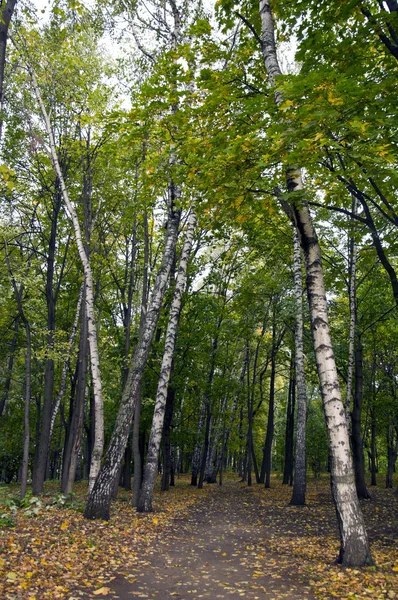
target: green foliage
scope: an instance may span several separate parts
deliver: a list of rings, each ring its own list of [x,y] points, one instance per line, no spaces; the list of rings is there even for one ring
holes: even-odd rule
[[[379,36],[396,26],[396,15],[386,15],[376,2],[325,3],[284,0],[276,5],[278,42],[295,41],[297,65],[276,82],[285,99],[278,109],[265,74],[260,45],[237,11],[261,34],[258,4],[221,0],[215,4],[216,21],[198,5],[184,6],[178,43],[169,35],[173,27],[172,10],[155,25],[140,2],[97,3],[92,9],[70,0],[54,2],[44,25],[38,23],[33,11],[24,7],[10,53],[0,171],[1,243],[7,242],[11,267],[18,286],[23,286],[23,307],[31,326],[33,351],[30,465],[34,459],[46,361],[54,361],[54,399],[59,388],[64,361],[68,360],[66,391],[52,442],[51,456],[60,455],[70,415],[78,344],[68,342],[83,276],[63,203],[57,217],[57,238],[54,256],[57,302],[55,332],[48,328],[45,282],[49,267],[48,246],[59,189],[48,154],[46,134],[27,72],[19,67],[28,59],[34,68],[45,104],[50,114],[58,153],[69,192],[86,235],[91,222],[90,256],[94,275],[105,405],[105,438],[110,440],[123,386],[123,373],[138,338],[144,270],[145,223],[148,219],[149,259],[149,291],[159,266],[171,183],[180,191],[175,201],[184,212],[193,205],[200,220],[179,331],[172,382],[176,394],[171,443],[189,458],[195,445],[201,406],[206,393],[211,397],[213,421],[212,439],[234,419],[229,442],[229,452],[243,455],[248,422],[247,397],[252,391],[256,412],[253,434],[259,461],[267,423],[272,325],[265,313],[275,311],[277,331],[286,330],[277,358],[278,381],[275,459],[282,460],[288,362],[292,351],[295,305],[293,293],[291,226],[280,207],[277,196],[285,192],[285,168],[294,161],[305,170],[307,200],[312,202],[323,254],[335,353],[344,388],[348,351],[347,242],[352,235],[358,246],[358,313],[364,351],[365,383],[363,429],[366,448],[370,439],[369,413],[376,410],[381,464],[385,461],[387,424],[397,417],[396,378],[397,328],[390,283],[377,258],[362,205],[356,223],[349,218],[353,191],[365,195],[375,226],[393,268],[397,269],[397,116],[393,99],[397,96],[397,63]],[[12,379],[0,433],[0,463],[5,481],[15,480],[21,460],[25,339],[22,326],[18,330]],[[317,389],[308,314],[305,308],[307,386],[314,391],[308,418],[308,462],[316,475],[328,463],[325,430]],[[144,376],[141,433],[149,432],[173,286],[169,288]],[[0,393],[5,382],[17,308],[4,260],[0,269]],[[88,440],[90,381],[88,377],[83,442]],[[249,354],[249,381],[239,379],[245,347]],[[130,346],[126,349],[126,313],[131,309]],[[253,375],[255,348],[263,377]],[[33,501],[24,510],[42,510]],[[373,15],[370,20],[360,8],[366,6]],[[61,495],[52,505],[70,502]],[[107,48],[108,33],[116,52]]]

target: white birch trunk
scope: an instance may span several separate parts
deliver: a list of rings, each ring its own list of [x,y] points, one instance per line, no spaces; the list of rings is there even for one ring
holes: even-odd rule
[[[111,497],[115,478],[119,473],[119,468],[123,458],[129,435],[142,375],[158,320],[176,246],[180,215],[180,211],[171,210],[167,223],[164,252],[161,266],[158,271],[149,306],[145,316],[142,330],[132,358],[113,433],[103,464],[93,488],[89,494],[85,511],[86,518],[93,519],[109,519]]]
[[[53,167],[58,179],[63,198],[73,226],[78,253],[83,266],[86,286],[86,304],[88,324],[88,333],[92,379],[94,395],[95,429],[95,436],[91,460],[89,476],[89,492],[91,491],[99,471],[103,451],[104,439],[103,407],[102,386],[94,306],[94,288],[91,267],[85,248],[80,225],[76,211],[69,197],[59,162],[50,120],[42,99],[36,77],[32,67],[27,64],[36,97],[40,107],[49,139],[51,159]]]
[[[192,246],[194,232],[196,225],[196,214],[191,210],[187,225],[186,235],[176,279],[175,290],[170,312],[166,335],[164,351],[156,397],[154,412],[148,448],[144,477],[140,495],[137,505],[138,512],[152,512],[152,497],[157,473],[159,449],[161,441],[168,387],[171,371],[182,305],[182,298],[186,286],[188,262]]]
[[[307,286],[316,361],[326,421],[331,461],[331,485],[336,508],[341,542],[339,561],[346,566],[360,566],[373,563],[370,551],[362,513],[357,497],[347,425],[328,322],[327,304],[320,249],[307,203],[303,199],[303,186],[301,172],[295,165],[287,169],[286,177],[288,193],[292,194],[291,206],[304,255],[307,279]],[[262,49],[265,66],[268,73],[271,86],[275,86],[275,77],[282,74],[278,62],[275,43],[273,19],[269,0],[260,0],[259,8],[262,27]],[[283,102],[283,91],[275,90],[275,101],[278,106]]]
[[[347,375],[346,398],[346,416],[348,428],[350,429],[350,421],[351,403],[353,376],[355,360],[355,344],[356,322],[356,271],[357,251],[355,239],[353,233],[349,238],[349,305],[350,315],[349,338],[348,367]],[[353,214],[356,214],[357,210],[357,200],[353,196],[352,209]]]
[[[298,400],[296,430],[296,445],[295,466],[291,504],[294,505],[304,505],[306,496],[306,434],[307,400],[304,361],[303,328],[302,297],[303,290],[302,285],[301,256],[301,250],[297,231],[294,227],[294,278],[296,309],[295,340],[295,359],[297,392]]]

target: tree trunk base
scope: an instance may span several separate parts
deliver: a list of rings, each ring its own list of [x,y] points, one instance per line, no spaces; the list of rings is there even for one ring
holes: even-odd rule
[[[101,519],[99,520],[109,521],[110,515],[110,506],[106,503],[88,502],[83,516],[87,519],[94,520]]]
[[[148,513],[153,512],[152,503],[152,502],[147,500],[143,500],[140,498],[137,503],[136,510],[139,513]]]
[[[305,493],[304,495],[298,494],[293,494],[293,495],[289,504],[289,506],[306,506]]]
[[[367,544],[363,544],[363,542],[355,536],[356,537],[347,540],[345,549],[341,548],[337,563],[345,567],[356,567],[373,566],[375,563],[367,547]]]
[[[366,487],[360,490],[357,489],[357,493],[359,501],[360,500],[371,500],[373,499],[372,495],[368,490]]]

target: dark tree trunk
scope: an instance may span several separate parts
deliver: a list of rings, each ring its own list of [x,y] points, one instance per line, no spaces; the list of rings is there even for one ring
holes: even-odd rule
[[[222,477],[224,466],[224,457],[227,438],[227,434],[225,425],[224,425],[222,437],[221,456],[220,456],[219,477],[219,485],[222,486]]]
[[[14,361],[14,356],[16,348],[18,337],[19,321],[20,315],[18,315],[15,320],[14,329],[14,334],[11,345],[9,358],[8,363],[6,380],[5,381],[3,393],[0,402],[0,419],[2,415],[7,402],[10,389],[11,385],[13,369]]]
[[[30,433],[30,409],[31,387],[31,335],[29,322],[22,313],[22,318],[25,326],[26,334],[26,350],[25,365],[26,369],[25,376],[25,392],[24,415],[24,431],[23,454],[21,476],[21,483],[20,496],[22,500],[26,494],[28,477],[29,457]]]
[[[91,386],[89,390],[88,413],[88,423],[85,427],[86,435],[86,448],[87,448],[85,460],[85,479],[88,479],[89,475],[89,471],[91,463],[91,457],[94,445],[95,433],[95,421],[94,398],[94,394]]]
[[[51,473],[51,479],[56,480],[58,477],[58,473],[60,464],[61,454],[62,431],[60,424],[59,428],[57,442],[57,446],[55,451],[53,455],[53,459]]]
[[[389,423],[387,427],[387,461],[388,459],[386,478],[386,488],[393,488],[393,474],[395,471],[395,464],[397,459],[398,451],[398,427],[394,426]]]
[[[247,343],[247,397],[248,419],[247,446],[247,485],[250,486],[252,485],[252,458],[254,454],[253,449],[252,428],[253,430],[253,413],[252,398],[250,382],[250,360],[249,347]],[[254,369],[255,371],[255,364]]]
[[[54,361],[50,356],[45,360],[44,390],[42,416],[40,435],[38,442],[37,454],[35,467],[33,472],[32,485],[33,494],[37,495],[42,493],[45,479],[49,450],[54,381]],[[47,258],[46,289],[47,317],[47,329],[48,331],[46,343],[51,355],[54,344],[54,335],[56,323],[56,293],[54,292],[55,262],[58,220],[61,204],[61,193],[59,189],[59,183],[57,178],[55,196],[53,200],[53,204],[51,220],[51,226]]]
[[[22,301],[24,290],[24,286],[22,283],[19,288],[13,274],[7,246],[5,242],[5,255],[7,268],[10,276],[19,314],[24,324],[26,333],[25,377],[24,419],[23,457],[20,472],[20,479],[21,483],[20,496],[22,500],[26,493],[27,488],[29,460],[30,432],[30,410],[31,388],[31,333],[30,324],[24,312]]]
[[[88,361],[88,336],[86,306],[85,299],[83,299],[81,310],[80,337],[79,344],[78,360],[76,368],[76,393],[68,434],[67,443],[65,449],[65,456],[61,488],[63,493],[67,495],[71,494],[76,475],[77,463],[82,441],[83,426],[87,371]]]
[[[377,467],[376,456],[377,452],[376,443],[376,414],[374,409],[372,407],[371,412],[371,450],[370,454],[371,468],[371,485],[376,487],[377,483]]]
[[[268,415],[267,428],[263,453],[263,459],[260,477],[260,483],[264,483],[266,488],[270,488],[271,468],[271,461],[272,445],[274,430],[274,417],[275,395],[275,385],[276,365],[275,352],[273,348],[271,360],[271,366],[270,387],[269,400]],[[273,330],[273,338],[275,338],[275,324]]]
[[[251,438],[251,451],[253,468],[255,475],[256,483],[259,484],[260,482],[260,477],[257,460],[254,447],[253,436]]]
[[[123,470],[122,475],[123,473],[123,480],[122,484],[125,490],[129,491],[132,489],[131,482],[131,472],[133,452],[132,451],[132,434],[130,434],[129,438],[125,452]]]
[[[171,466],[171,450],[170,435],[175,395],[175,391],[173,386],[169,386],[167,396],[163,430],[163,463],[162,484],[161,491],[168,491],[170,486]]]
[[[205,432],[204,445],[198,483],[198,489],[202,489],[203,485],[205,472],[207,455],[209,450],[211,414],[211,410],[210,397],[206,397],[206,411]]]
[[[174,487],[175,485],[175,450],[174,446],[172,446],[171,451],[170,471],[170,487]]]
[[[133,448],[134,472],[133,483],[132,506],[136,508],[141,488],[143,463],[143,454],[140,450],[140,421],[141,405],[142,383],[141,381],[137,389],[137,394],[136,405],[134,414],[133,429],[133,441],[132,439]]]
[[[219,333],[224,316],[220,315],[217,322],[217,330],[212,344],[211,363],[209,372],[206,383],[206,390],[204,395],[205,417],[205,434],[204,445],[199,475],[198,488],[202,490],[204,479],[207,459],[209,450],[210,438],[211,410],[211,389],[214,375],[216,356],[218,347]],[[223,294],[225,298],[225,292]]]
[[[63,480],[66,483],[67,474],[69,470],[70,456],[72,446],[69,439],[72,425],[72,421],[74,412],[74,407],[76,399],[76,395],[77,381],[79,371],[78,362],[76,362],[74,374],[71,380],[71,387],[69,397],[69,403],[68,422],[64,421],[65,429],[65,434],[63,448],[62,474],[61,475],[61,490],[63,486]],[[64,419],[64,412],[62,409],[62,415]]]
[[[285,450],[284,461],[283,484],[291,484],[293,476],[294,458],[294,424],[295,402],[295,392],[296,384],[294,372],[294,359],[292,355],[290,373],[286,419],[285,438]]]
[[[192,460],[191,486],[197,486],[198,480],[198,475],[200,468],[201,462],[202,440],[201,438],[204,425],[205,413],[205,408],[203,400],[200,409],[195,443]]]
[[[369,499],[370,495],[367,489],[365,479],[365,468],[361,427],[362,400],[363,396],[363,369],[362,346],[359,334],[357,334],[357,346],[355,352],[355,383],[354,402],[351,416],[352,426],[351,439],[353,454],[356,489],[359,499]]]
[[[6,59],[6,51],[8,36],[8,29],[18,0],[7,0],[2,10],[0,22],[0,112],[3,108],[4,98],[4,79]],[[2,119],[0,115],[0,141],[2,136]],[[3,2],[1,4],[3,7]]]
[[[392,264],[388,258],[383,247],[369,207],[363,194],[358,190],[356,190],[365,214],[368,226],[372,235],[373,243],[380,261],[387,273],[389,277],[395,301],[398,307],[398,280],[396,272]]]

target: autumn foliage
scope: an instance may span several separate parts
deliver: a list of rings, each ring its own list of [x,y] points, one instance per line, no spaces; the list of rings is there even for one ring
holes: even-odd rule
[[[275,583],[275,597],[287,597],[277,591],[282,581],[296,581],[317,598],[395,598],[398,591],[398,549],[395,542],[398,502],[394,490],[372,489],[373,500],[362,505],[377,567],[358,569],[345,569],[335,564],[339,546],[333,505],[327,477],[309,481],[306,507],[289,507],[291,488],[282,485],[279,477],[273,477],[271,490],[258,486],[249,489],[232,476],[227,479],[228,492],[220,495],[218,486],[205,486],[204,491],[192,488],[185,477],[177,481],[176,487],[166,494],[155,493],[155,514],[138,514],[130,507],[128,495],[122,491],[113,508],[111,521],[98,523],[86,521],[81,513],[86,487],[79,484],[71,506],[54,505],[56,488],[52,483],[47,485],[42,507],[37,515],[25,513],[27,509],[19,508],[14,518],[9,508],[6,512],[12,520],[1,531],[2,554],[1,559],[0,598],[30,600],[114,597],[112,583],[121,572],[129,583],[134,582],[137,575],[150,569],[152,555],[158,551],[159,541],[163,540],[165,548],[173,544],[174,535],[189,536],[185,532],[187,518],[194,509],[203,505],[210,525],[231,493],[238,494],[246,519],[238,526],[244,540],[246,527],[254,527],[258,532],[257,542],[238,546],[230,559],[231,570],[249,565],[251,575],[247,588],[262,591],[264,576]],[[221,552],[230,542],[227,537],[219,542]],[[195,539],[188,536],[187,541],[195,551]],[[10,493],[2,489],[3,500]],[[208,525],[196,523],[197,530]]]

